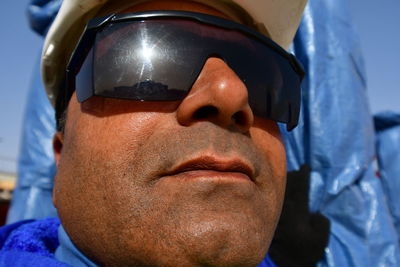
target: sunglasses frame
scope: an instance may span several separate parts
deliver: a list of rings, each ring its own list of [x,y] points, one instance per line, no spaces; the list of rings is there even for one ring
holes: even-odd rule
[[[66,84],[65,97],[58,101],[57,110],[61,109],[61,113],[65,110],[72,95],[75,90],[75,77],[80,70],[87,56],[94,45],[97,33],[104,27],[111,23],[133,21],[142,21],[154,19],[182,19],[189,20],[217,27],[240,32],[266,45],[288,61],[295,72],[299,77],[300,82],[303,80],[305,73],[301,64],[294,55],[288,52],[272,40],[256,31],[244,25],[222,18],[200,13],[184,11],[166,11],[149,11],[126,14],[113,14],[106,16],[94,18],[89,21],[75,49],[72,54],[66,69]],[[287,128],[294,128],[294,125]]]

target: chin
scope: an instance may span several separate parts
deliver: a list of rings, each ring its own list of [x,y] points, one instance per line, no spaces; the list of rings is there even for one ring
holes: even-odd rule
[[[125,259],[124,264],[120,261],[119,266],[169,266],[173,267],[188,266],[256,266],[262,261],[266,254],[272,237],[274,227],[265,227],[265,223],[261,228],[261,221],[241,214],[226,214],[223,216],[220,214],[199,219],[195,214],[191,219],[187,218],[176,225],[164,228],[165,224],[160,226],[158,233],[147,231],[142,232],[143,235],[152,234],[153,238],[151,239],[144,237],[140,238],[137,233],[133,234],[122,247],[126,248],[121,256],[118,260]]]
[[[187,235],[183,236],[181,242],[186,245],[188,255],[186,255],[190,260],[191,264],[188,266],[256,266],[262,261],[266,254],[271,240],[269,232],[265,227],[260,227],[255,223],[250,223],[239,216],[232,216],[229,218],[222,218],[194,223],[187,226]]]

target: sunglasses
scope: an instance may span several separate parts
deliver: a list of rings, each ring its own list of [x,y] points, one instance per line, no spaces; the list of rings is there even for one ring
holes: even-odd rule
[[[303,68],[294,56],[263,35],[243,25],[221,18],[192,12],[172,11],[152,11],[130,14],[112,15],[91,20],[88,24],[69,62],[66,73],[67,89],[64,99],[64,109],[75,90],[79,103],[94,96],[145,101],[175,101],[184,99],[195,82],[207,60],[212,57],[220,58],[230,67],[247,87],[250,107],[255,115],[286,124],[289,131],[297,126],[300,109],[301,82],[304,76]]]

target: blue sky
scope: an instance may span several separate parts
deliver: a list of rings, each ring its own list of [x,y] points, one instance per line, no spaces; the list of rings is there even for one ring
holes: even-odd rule
[[[41,40],[37,35],[30,31],[25,13],[28,0],[0,0],[0,9],[2,14],[0,17],[0,34],[1,38],[0,45],[0,141],[0,170],[13,171],[15,168],[15,162],[19,147],[20,132],[25,102],[32,70],[35,62],[39,55]]]
[[[370,100],[371,109],[373,113],[385,110],[392,110],[400,112],[400,29],[400,0],[381,0],[377,1],[369,0],[348,0],[353,14],[353,20],[358,31],[361,41],[361,45],[366,65],[368,84],[368,93]]]
[[[30,0],[0,0],[0,9],[3,13],[0,17],[0,107],[0,171],[16,171],[16,161],[19,149],[22,121],[29,83],[31,78],[32,69],[37,64],[41,45],[41,38],[30,30],[26,16],[26,6]],[[400,29],[400,0],[382,0],[378,1],[366,0],[348,0],[353,14],[353,22],[358,30],[367,70],[368,86],[368,92],[373,113],[385,110],[394,110],[400,112]]]

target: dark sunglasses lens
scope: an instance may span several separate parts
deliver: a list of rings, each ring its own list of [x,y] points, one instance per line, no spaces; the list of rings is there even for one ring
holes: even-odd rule
[[[246,85],[248,89],[249,99],[249,103],[255,115],[271,119],[278,122],[287,123],[289,129],[293,128],[297,124],[300,106],[300,91],[301,77],[295,71],[288,60],[281,55],[266,47],[260,43],[254,42],[251,46],[244,49],[240,56],[233,56],[231,62],[231,66]],[[232,54],[240,49],[236,48],[231,51]]]
[[[115,25],[110,25],[97,34],[94,58],[94,94],[98,95],[119,98],[154,101],[166,101],[183,99],[198,75],[202,66],[198,62],[202,56],[202,46],[198,44],[197,35],[193,33],[184,33],[182,26],[173,21],[161,21],[152,20],[138,23],[119,23]]]
[[[302,77],[295,71],[288,58],[274,50],[274,49],[262,42],[247,36],[241,32],[225,30],[209,26],[202,26],[207,28],[208,36],[213,36],[212,41],[209,41],[208,51],[207,55],[211,55],[215,54],[223,58],[228,65],[232,68],[248,89],[249,103],[255,115],[288,124],[288,129],[292,129],[297,124],[300,106],[300,86]]]
[[[188,20],[166,19],[153,19],[141,22],[121,22],[109,25],[97,32],[94,47],[83,64],[81,69],[76,78],[76,89],[79,101],[83,101],[93,95],[116,98],[151,101],[171,101],[180,100],[185,97],[200,73],[207,59],[214,56],[222,58],[235,72],[247,87],[249,95],[249,103],[255,115],[281,122],[288,124],[288,129],[293,128],[297,123],[300,106],[300,90],[301,76],[296,73],[288,59],[266,44],[240,32],[211,26]]]

